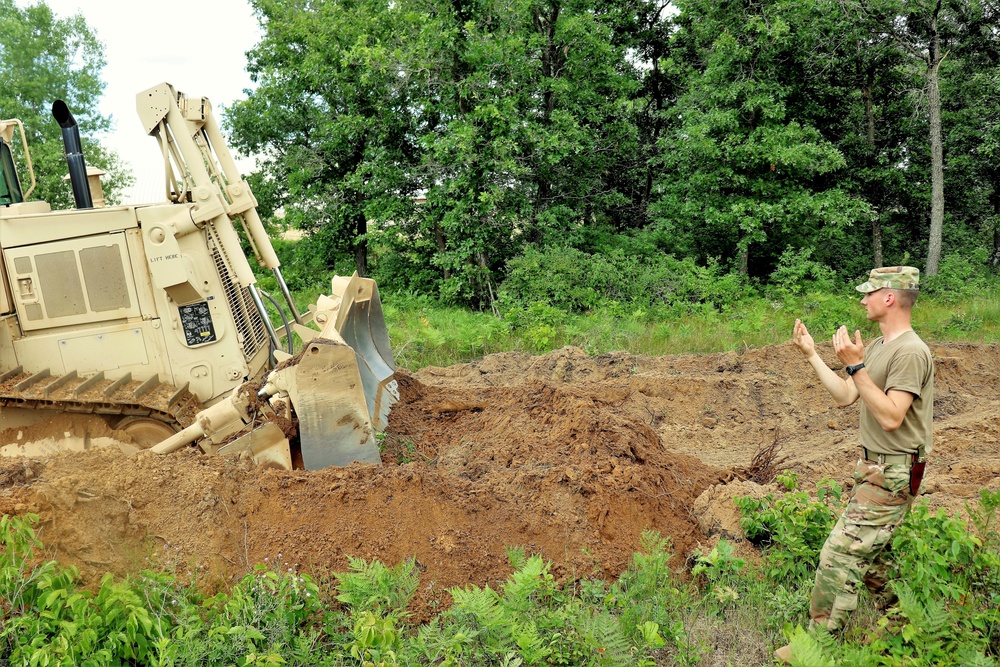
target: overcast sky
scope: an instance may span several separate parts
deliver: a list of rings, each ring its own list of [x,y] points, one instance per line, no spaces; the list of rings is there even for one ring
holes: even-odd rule
[[[260,40],[261,31],[247,0],[171,0],[160,2],[149,0],[45,0],[58,16],[67,17],[80,12],[105,46],[106,65],[103,76],[107,87],[99,109],[115,122],[112,136],[101,137],[103,143],[118,152],[135,170],[137,184],[124,203],[163,201],[163,170],[156,140],[145,135],[135,110],[136,93],[166,81],[187,95],[210,98],[217,118],[221,120],[221,107],[244,97],[243,90],[252,86],[246,70],[246,53]],[[18,0],[21,6],[36,4],[34,0]]]

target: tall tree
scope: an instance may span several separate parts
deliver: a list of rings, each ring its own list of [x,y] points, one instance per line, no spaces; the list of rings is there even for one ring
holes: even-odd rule
[[[943,228],[945,215],[944,168],[941,86],[941,67],[950,49],[958,40],[964,0],[871,0],[857,5],[870,19],[882,24],[887,32],[922,70],[926,103],[927,131],[930,156],[930,221],[925,272],[929,277],[937,274],[941,257]]]
[[[637,84],[631,72],[621,67],[624,49],[611,43],[609,28],[597,19],[587,3],[558,0],[478,0],[474,2],[441,2],[432,14],[439,22],[437,46],[428,50],[437,65],[421,88],[427,92],[421,105],[421,173],[427,193],[427,205],[420,210],[420,232],[412,235],[437,240],[431,261],[443,271],[442,293],[448,298],[483,306],[492,305],[506,262],[526,243],[561,243],[570,230],[610,218],[626,199],[614,181],[618,156],[635,152],[637,139],[632,122],[622,110]]]
[[[628,198],[614,213],[615,229],[640,229],[649,224],[649,207],[653,197],[653,185],[662,166],[658,150],[659,140],[677,120],[670,114],[683,85],[682,70],[672,57],[675,46],[671,39],[675,27],[672,17],[676,12],[671,0],[611,0],[596,7],[601,21],[611,26],[613,39],[629,55],[620,63],[641,83],[622,110],[629,115],[637,133],[634,150],[620,151],[618,155],[619,162],[611,177],[619,190]]]
[[[960,252],[968,259],[977,264],[984,260],[1000,266],[1000,164],[997,160],[996,149],[1000,133],[1000,111],[995,103],[1000,93],[1000,4],[994,2],[962,3],[958,19],[958,39],[947,58],[948,77],[941,81],[945,152],[945,178],[948,210],[955,226],[947,246],[950,252]]]
[[[843,156],[798,107],[800,100],[808,99],[803,66],[810,39],[809,7],[796,2],[769,1],[751,4],[729,1],[688,0],[679,4],[677,40],[683,43],[690,69],[686,88],[673,111],[681,120],[677,130],[662,140],[665,170],[657,184],[662,196],[654,207],[661,226],[672,231],[676,252],[697,254],[701,259],[722,258],[744,275],[767,275],[786,247],[812,247],[841,239],[847,226],[870,215],[867,205],[838,186],[836,174],[846,164]]]
[[[264,39],[249,52],[249,73],[258,87],[228,110],[227,123],[236,146],[251,154],[262,155],[259,167],[264,212],[283,208],[288,221],[311,234],[331,260],[338,250],[352,252],[358,273],[368,274],[368,219],[392,210],[405,211],[414,187],[407,170],[413,159],[410,92],[406,50],[420,48],[411,38],[420,20],[401,5],[376,0],[252,0],[264,28]]]
[[[911,79],[904,67],[906,56],[884,26],[859,9],[857,0],[838,0],[834,2],[814,3],[808,33],[811,37],[803,63],[803,78],[811,83],[802,88],[802,99],[795,113],[804,114],[844,155],[846,167],[836,175],[840,186],[870,205],[870,236],[852,233],[834,248],[818,247],[814,256],[853,274],[867,270],[871,265],[882,266],[886,255],[895,256],[900,245],[906,247],[894,222],[908,213],[912,160],[907,159],[918,123],[914,121],[911,102],[905,91],[912,87]]]
[[[122,168],[118,155],[101,145],[92,137],[111,128],[111,119],[98,113],[98,101],[104,90],[101,72],[105,64],[103,47],[80,13],[64,18],[56,16],[44,0],[22,8],[12,0],[0,0],[0,106],[0,113],[5,118],[19,118],[24,124],[38,183],[33,197],[47,201],[55,208],[72,207],[73,199],[70,189],[63,177],[67,172],[61,129],[51,116],[52,103],[57,99],[65,101],[79,124],[87,163],[103,169],[108,173],[104,182],[106,199],[113,203],[133,178]]]

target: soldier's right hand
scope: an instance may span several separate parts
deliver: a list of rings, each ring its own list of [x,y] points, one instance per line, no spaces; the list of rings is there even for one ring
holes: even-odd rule
[[[815,344],[805,325],[800,319],[796,319],[793,331],[792,342],[802,353],[808,360],[815,352]]]

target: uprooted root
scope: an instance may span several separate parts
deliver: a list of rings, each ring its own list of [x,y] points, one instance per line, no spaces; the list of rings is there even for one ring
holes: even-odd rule
[[[779,429],[775,428],[773,440],[770,444],[758,446],[749,465],[745,468],[735,468],[734,472],[738,478],[754,482],[761,485],[765,485],[774,481],[779,471],[789,459],[781,454],[781,450]]]

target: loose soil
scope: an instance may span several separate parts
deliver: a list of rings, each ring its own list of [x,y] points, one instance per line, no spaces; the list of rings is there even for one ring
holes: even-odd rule
[[[420,589],[410,611],[424,620],[449,603],[447,588],[471,584],[496,586],[510,576],[506,547],[520,546],[551,561],[553,574],[564,580],[592,576],[614,578],[626,567],[644,529],[654,529],[671,540],[679,568],[690,553],[722,537],[741,539],[733,496],[766,493],[777,469],[795,472],[805,490],[827,477],[847,487],[858,452],[857,407],[836,409],[797,350],[787,345],[720,354],[652,357],[615,353],[592,358],[573,347],[538,356],[516,353],[490,355],[475,363],[398,373],[401,396],[391,415],[382,466],[359,465],[311,472],[261,469],[246,461],[203,456],[192,449],[165,457],[145,452],[127,455],[112,447],[0,461],[0,511],[10,514],[38,513],[47,556],[79,568],[83,582],[92,585],[107,571],[123,576],[150,567],[167,568],[206,587],[225,587],[260,562],[316,574],[347,570],[349,556],[391,564],[415,557],[420,574]],[[982,488],[1000,489],[1000,348],[994,345],[934,344],[936,367],[935,439],[922,492],[927,502],[960,515]],[[835,370],[842,368],[828,345],[820,352]]]

